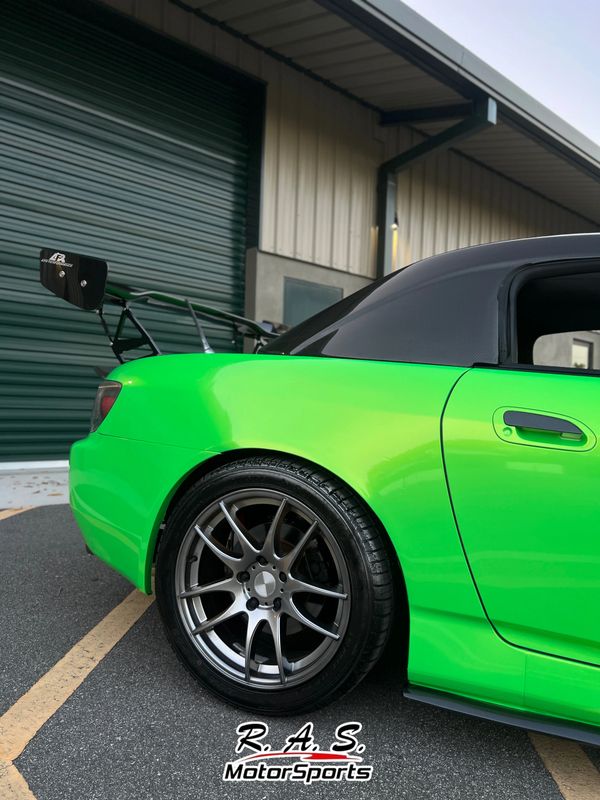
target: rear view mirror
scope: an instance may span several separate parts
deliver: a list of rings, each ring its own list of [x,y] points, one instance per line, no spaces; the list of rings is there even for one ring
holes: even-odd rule
[[[42,285],[57,296],[80,308],[89,310],[101,308],[104,296],[108,269],[106,261],[76,254],[45,248],[40,251],[40,281]]]

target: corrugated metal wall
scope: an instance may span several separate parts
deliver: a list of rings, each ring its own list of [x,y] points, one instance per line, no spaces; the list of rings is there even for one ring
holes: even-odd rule
[[[537,235],[592,231],[594,227],[576,215],[464,157],[449,150],[428,159],[398,176],[397,187],[398,228],[394,250],[394,269],[427,256],[457,248],[486,242]],[[411,147],[425,138],[403,126],[390,131],[390,139],[386,147],[386,158]]]
[[[165,0],[103,0],[143,22],[257,76],[268,82],[263,178],[260,248],[269,252],[368,276],[375,275],[375,193],[377,165],[416,141],[417,134],[405,128],[379,129],[374,113],[213,26],[206,23]],[[458,246],[518,236],[591,230],[589,223],[521,187],[451,152],[432,158],[401,176],[398,185],[398,228],[395,267],[419,258]]]
[[[250,187],[251,139],[262,92],[251,82],[212,77],[166,55],[131,42],[124,48],[122,38],[43,3],[4,0],[0,42],[0,125],[2,188],[0,195],[0,460],[64,458],[72,441],[86,434],[98,380],[96,368],[114,367],[115,362],[95,314],[71,307],[49,294],[39,283],[39,251],[41,246],[91,254],[109,260],[112,280],[178,293],[239,313],[243,310],[246,243],[246,206]],[[194,352],[200,347],[191,318],[149,308],[138,312],[164,352]],[[213,346],[230,350],[233,331],[206,329]],[[112,328],[116,314],[106,309]]]
[[[268,87],[260,248],[270,252],[359,274],[369,274],[374,258],[375,188],[374,176],[381,158],[382,144],[374,138],[375,120],[372,113],[323,85],[278,63]]]
[[[374,269],[375,215],[375,173],[383,153],[383,132],[378,129],[376,116],[359,104],[348,99],[165,0],[104,0],[107,4],[132,15],[141,21],[263,79],[268,85],[263,168],[260,249],[280,255],[360,274],[372,275]]]

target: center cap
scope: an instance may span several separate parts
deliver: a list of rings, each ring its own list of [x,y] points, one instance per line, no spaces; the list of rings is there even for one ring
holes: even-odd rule
[[[261,571],[255,576],[253,588],[256,595],[264,599],[268,598],[275,591],[277,584],[276,580],[273,574],[267,571]]]

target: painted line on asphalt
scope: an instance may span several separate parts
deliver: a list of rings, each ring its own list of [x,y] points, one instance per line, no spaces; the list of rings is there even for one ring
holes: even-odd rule
[[[11,762],[0,759],[0,797],[4,800],[36,800],[25,779],[15,766]],[[30,506],[20,508],[0,510],[0,521],[29,510],[34,507]]]
[[[21,508],[0,510],[0,521],[21,513],[31,510],[34,506],[26,506]]]
[[[4,800],[36,800],[35,796],[32,792],[25,779],[15,766],[10,762],[0,760],[0,797]]]
[[[575,742],[556,738],[536,733],[529,733],[530,738],[545,766],[553,778],[565,800],[600,800],[600,773],[585,753],[581,746]]]
[[[74,692],[91,672],[137,621],[153,602],[153,598],[135,590],[130,594],[76,644],[69,651],[0,717],[0,760],[10,762],[17,758],[40,729],[58,710]]]
[[[134,590],[70,650],[0,717],[0,797],[5,800],[36,800],[25,779],[13,763],[45,723],[53,716],[150,606],[155,598]],[[565,800],[600,800],[600,773],[578,743],[530,732],[529,736],[544,765],[551,775]],[[0,521],[33,508],[29,507],[0,511]]]

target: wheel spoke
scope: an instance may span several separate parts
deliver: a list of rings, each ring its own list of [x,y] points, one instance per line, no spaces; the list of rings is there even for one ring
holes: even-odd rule
[[[282,615],[279,613],[269,617],[269,624],[273,638],[277,665],[281,682],[283,685],[286,681],[286,676],[284,666],[284,662],[282,646]]]
[[[250,613],[248,614],[245,649],[245,677],[246,681],[250,681],[250,672],[252,648],[254,638],[264,620],[259,615]]]
[[[245,558],[253,558],[259,553],[258,549],[254,547],[236,520],[223,501],[218,504],[229,525],[239,542]]]
[[[339,591],[330,589],[302,581],[298,579],[290,577],[287,582],[286,589],[292,594],[298,592],[308,593],[340,600],[346,600],[348,596],[347,594]]]
[[[189,598],[194,597],[212,592],[223,591],[229,592],[235,596],[240,589],[240,585],[235,577],[229,577],[222,580],[215,581],[207,584],[193,586],[179,594],[179,598]]]
[[[340,638],[338,634],[322,626],[308,617],[289,599],[285,609],[290,616],[305,626],[323,635],[336,640]]]
[[[287,500],[285,497],[281,502],[275,514],[268,531],[263,545],[262,552],[263,555],[267,560],[272,561],[276,559],[275,546],[275,539],[280,527],[287,508]]]
[[[292,567],[302,552],[318,526],[318,522],[314,521],[295,546],[291,551],[280,559],[278,563],[280,569],[285,572],[289,573]]]
[[[245,606],[236,599],[232,603],[230,606],[215,616],[202,622],[190,632],[195,635],[209,631],[218,625],[236,616],[245,611]]]
[[[243,560],[226,552],[204,533],[204,531],[197,525],[195,525],[195,531],[202,540],[217,557],[228,566],[235,565],[237,568]]]

